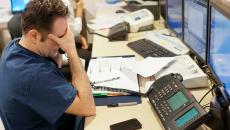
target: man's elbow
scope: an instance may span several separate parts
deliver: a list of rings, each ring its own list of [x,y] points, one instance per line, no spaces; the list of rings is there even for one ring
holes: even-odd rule
[[[95,104],[91,106],[89,111],[89,115],[92,116],[92,115],[96,115],[96,108]]]
[[[85,110],[82,114],[81,112],[81,116],[92,116],[96,115],[96,108],[92,108]]]
[[[90,110],[88,114],[88,115],[85,116],[92,116],[96,115],[96,109],[92,109],[94,110]]]

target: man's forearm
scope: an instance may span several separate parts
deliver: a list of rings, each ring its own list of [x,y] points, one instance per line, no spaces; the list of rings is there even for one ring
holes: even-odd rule
[[[81,77],[82,78],[87,81],[82,83],[86,83],[86,85],[88,81],[89,83],[89,81],[84,70],[79,57],[78,56],[77,52],[75,50],[73,53],[72,51],[69,55],[68,53],[70,67],[71,69],[72,78],[72,82],[75,86],[76,82],[78,84],[80,84],[78,83],[82,81],[79,81]],[[76,87],[78,88],[80,86]]]
[[[78,91],[78,95],[81,102],[84,102],[88,104],[89,106],[87,107],[95,107],[94,98],[93,100],[92,89],[89,80],[85,71],[82,64],[81,65],[80,57],[79,59],[78,55],[76,51],[69,54],[69,62],[71,70],[72,76],[72,84],[75,86]]]

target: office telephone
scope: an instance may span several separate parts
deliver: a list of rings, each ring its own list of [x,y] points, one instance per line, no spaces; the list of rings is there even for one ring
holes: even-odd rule
[[[123,23],[119,23],[113,26],[110,30],[108,36],[109,41],[117,41],[126,40],[128,37],[129,28],[129,24],[126,22],[121,22]]]
[[[153,28],[153,23],[154,17],[152,13],[149,10],[145,9],[140,9],[142,10],[135,11],[131,13],[124,16],[124,22],[120,23],[117,24],[112,27],[111,28],[109,32],[108,37],[109,41],[117,41],[126,40],[129,32],[136,32],[141,31],[152,30]]]
[[[151,30],[153,29],[153,25],[154,17],[152,13],[147,9],[141,9],[139,10],[138,10],[126,15],[125,17],[124,15],[124,22],[125,20],[128,24],[129,23],[130,28],[130,32],[137,32],[142,31]]]
[[[183,82],[182,82],[185,86],[187,88],[192,88],[207,87],[209,86],[208,82],[208,78],[207,76],[195,62],[189,55],[183,55],[179,56],[176,56],[176,59],[173,61],[169,63],[169,65],[161,69],[158,73],[154,75],[157,80],[159,78],[170,73],[180,73],[183,77]]]
[[[207,120],[208,120],[208,116],[207,112],[205,112],[201,105],[197,102],[193,95],[189,92],[181,82],[184,78],[179,74],[175,74],[171,73],[160,78],[153,83],[147,93],[147,96],[152,106],[155,110],[162,123],[166,130],[193,130],[198,127]]]

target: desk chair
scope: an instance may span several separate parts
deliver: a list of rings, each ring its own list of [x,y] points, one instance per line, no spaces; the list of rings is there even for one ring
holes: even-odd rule
[[[21,20],[21,14],[17,14],[13,16],[7,24],[7,28],[9,31],[11,38],[12,39],[19,37],[23,36],[22,35]]]

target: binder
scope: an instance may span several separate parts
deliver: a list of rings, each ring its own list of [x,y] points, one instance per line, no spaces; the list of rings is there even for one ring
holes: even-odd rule
[[[130,85],[132,86],[126,85],[120,85],[123,88],[119,88],[119,85],[118,85],[118,88],[112,88],[115,87],[116,83],[121,82],[122,82],[122,78],[124,78],[124,76],[121,76],[121,78],[116,75],[111,79],[112,78],[108,79],[106,75],[103,74],[108,74],[108,77],[114,74],[113,72],[101,72],[100,68],[101,67],[96,68],[96,70],[99,68],[99,72],[95,72],[95,70],[92,70],[93,67],[97,66],[99,66],[95,64],[95,60],[97,63],[97,60],[106,60],[106,63],[107,65],[105,65],[105,63],[101,63],[104,68],[101,69],[109,69],[104,71],[113,71],[109,65],[109,64],[112,64],[113,65],[118,63],[115,63],[116,59],[119,64],[120,61],[125,62],[131,60],[135,60],[135,58],[133,55],[129,55],[127,56],[114,56],[94,58],[91,59],[88,67],[87,73],[92,84],[91,83],[92,86],[97,85],[102,85],[103,90],[103,93],[107,85],[111,85],[114,86],[110,88],[110,86],[108,86],[107,90],[108,89],[113,92],[116,91],[123,92],[129,92],[126,90],[130,90],[137,93],[140,91],[137,78],[137,74],[132,74],[132,72],[130,76],[127,75],[128,78],[131,79],[132,83],[130,81]],[[136,102],[139,104],[141,103],[141,99],[140,95],[135,94],[133,95],[112,96],[94,96],[96,106],[102,106],[111,104],[124,103],[132,102]],[[101,76],[104,76],[104,78],[107,78],[101,81],[94,81],[94,80],[91,76],[95,74],[96,73],[102,73],[102,75],[98,74]],[[120,68],[116,66],[113,68],[123,71],[124,68],[120,66]],[[95,76],[93,76],[97,78],[99,77]],[[125,81],[129,82],[127,79]],[[107,83],[102,83],[100,82],[105,82]],[[105,86],[104,88],[103,86],[104,84]],[[93,92],[94,93],[95,93],[94,89]],[[92,61],[93,59],[93,62],[91,62]],[[114,63],[109,63],[112,62]],[[132,87],[133,85],[133,89]]]

